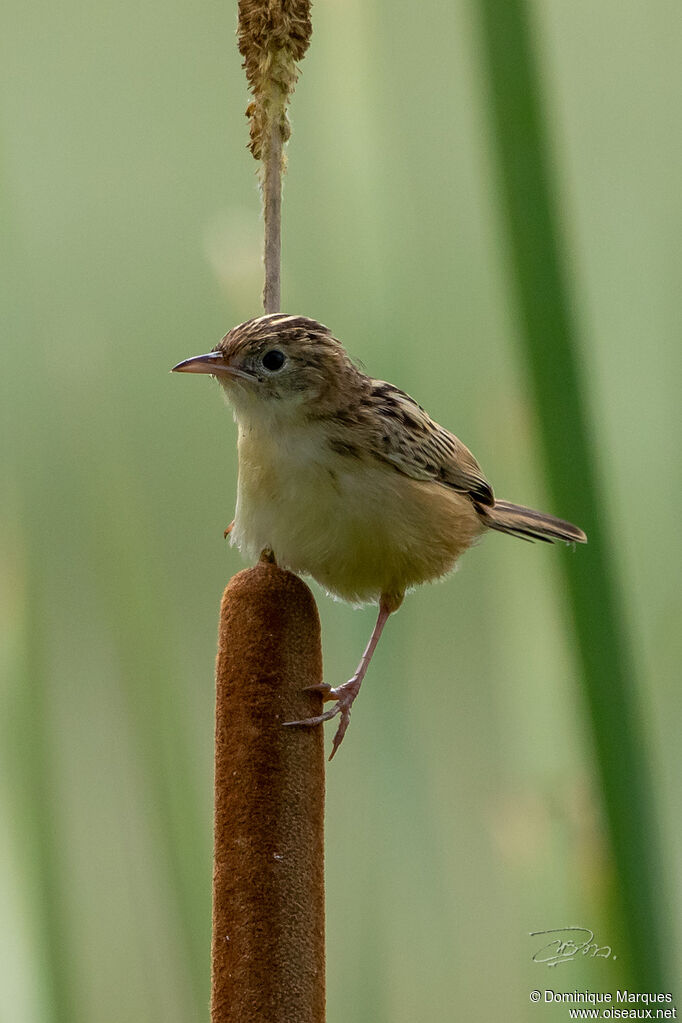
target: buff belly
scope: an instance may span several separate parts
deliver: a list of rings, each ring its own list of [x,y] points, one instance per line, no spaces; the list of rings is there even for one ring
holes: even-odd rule
[[[264,547],[271,547],[280,565],[300,574],[310,575],[333,594],[354,603],[377,601],[382,594],[399,596],[411,586],[438,578],[452,569],[457,559],[485,529],[469,499],[440,484],[414,480],[374,459],[338,454],[327,448],[322,437],[311,434],[310,426],[299,435],[267,436],[240,429],[238,498],[232,540],[247,557],[256,558]]]

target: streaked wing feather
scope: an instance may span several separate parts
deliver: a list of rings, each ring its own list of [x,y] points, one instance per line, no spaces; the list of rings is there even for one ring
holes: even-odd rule
[[[368,417],[368,425],[373,433],[374,449],[381,459],[392,464],[402,473],[415,479],[432,480],[469,495],[478,503],[490,506],[494,505],[494,494],[475,458],[460,440],[432,420],[421,406],[405,393],[384,381],[373,381],[369,399],[373,414]]]

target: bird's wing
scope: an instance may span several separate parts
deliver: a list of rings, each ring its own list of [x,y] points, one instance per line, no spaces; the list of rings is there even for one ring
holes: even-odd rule
[[[387,383],[374,380],[366,402],[367,414],[365,421],[372,434],[372,448],[378,458],[391,464],[402,473],[415,479],[435,481],[468,495],[477,503],[489,506],[495,505],[493,492],[474,456],[460,440],[432,420],[425,411],[409,395]]]

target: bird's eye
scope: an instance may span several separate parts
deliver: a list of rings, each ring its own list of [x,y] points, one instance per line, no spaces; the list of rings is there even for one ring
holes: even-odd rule
[[[262,358],[262,364],[265,369],[272,372],[278,371],[284,365],[285,359],[284,353],[279,350],[274,349],[265,353]]]

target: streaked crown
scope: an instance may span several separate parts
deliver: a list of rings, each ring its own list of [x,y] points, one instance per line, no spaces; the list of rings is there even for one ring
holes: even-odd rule
[[[226,363],[244,375],[235,379],[219,376],[220,381],[230,393],[237,387],[244,391],[252,391],[254,398],[279,400],[296,396],[300,405],[310,402],[333,403],[338,400],[337,391],[362,376],[353,364],[340,341],[334,337],[326,326],[308,317],[276,313],[251,319],[231,329],[215,347],[213,351],[222,355]]]

